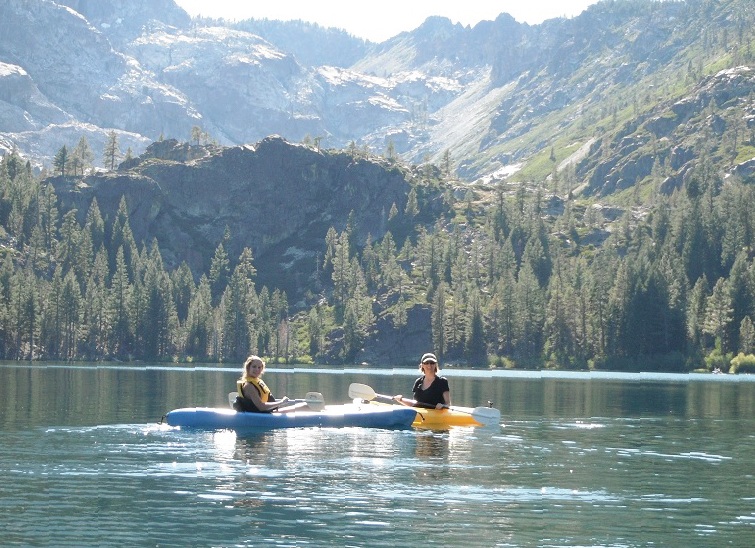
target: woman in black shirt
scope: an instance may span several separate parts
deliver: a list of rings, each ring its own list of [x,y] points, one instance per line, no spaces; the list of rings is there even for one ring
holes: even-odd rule
[[[405,405],[409,406],[440,409],[451,405],[450,392],[449,384],[446,378],[438,375],[438,362],[436,356],[431,353],[427,353],[422,356],[420,364],[420,371],[424,374],[415,381],[412,392],[415,400],[405,398],[401,395],[394,396],[394,400]]]

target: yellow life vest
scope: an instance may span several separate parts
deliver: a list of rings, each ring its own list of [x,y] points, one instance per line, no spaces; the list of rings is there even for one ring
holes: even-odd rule
[[[271,394],[271,391],[262,379],[253,377],[246,376],[241,378],[237,381],[237,388],[239,396],[244,397],[242,389],[244,384],[247,383],[252,384],[258,392],[262,402],[267,402]]]

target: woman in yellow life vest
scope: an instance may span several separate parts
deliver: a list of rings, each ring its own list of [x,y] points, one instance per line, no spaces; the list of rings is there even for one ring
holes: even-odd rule
[[[234,407],[237,411],[258,412],[268,413],[275,411],[286,412],[301,407],[300,405],[289,405],[283,408],[289,400],[287,396],[278,401],[274,398],[269,388],[261,378],[265,368],[265,363],[259,356],[253,355],[247,358],[244,364],[242,376],[237,382],[238,395]]]

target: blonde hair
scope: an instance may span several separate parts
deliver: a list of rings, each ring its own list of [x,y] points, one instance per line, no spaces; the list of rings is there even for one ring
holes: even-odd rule
[[[265,362],[259,356],[255,355],[251,355],[245,360],[243,368],[242,376],[247,376],[249,371],[249,367],[256,362],[258,362],[262,364],[261,372],[264,372],[265,368]]]

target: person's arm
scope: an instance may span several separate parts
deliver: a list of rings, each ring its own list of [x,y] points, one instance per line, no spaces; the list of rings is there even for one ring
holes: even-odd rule
[[[242,389],[244,396],[252,401],[257,409],[258,409],[262,412],[267,412],[276,410],[280,406],[289,400],[285,397],[281,400],[270,402],[263,402],[260,397],[259,394],[255,388],[249,384],[246,384]]]
[[[415,405],[417,401],[406,398],[405,398],[401,395],[394,395],[393,400],[403,405],[411,407]]]
[[[442,397],[443,403],[438,403],[435,407],[436,409],[440,409],[450,407],[451,403],[450,392],[450,388],[447,379],[442,378],[438,379],[443,383],[440,387],[442,391]]]

